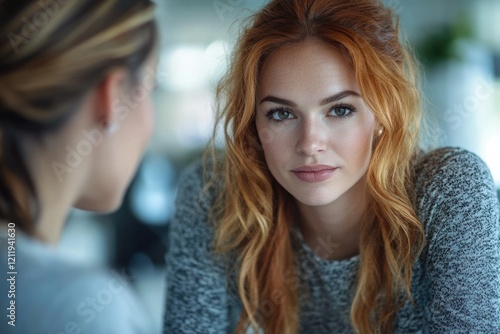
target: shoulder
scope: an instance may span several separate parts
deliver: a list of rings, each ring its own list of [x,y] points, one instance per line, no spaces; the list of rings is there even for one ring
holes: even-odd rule
[[[25,237],[19,244],[17,253],[18,261],[17,268],[18,274],[16,284],[17,323],[21,332],[41,331],[46,332],[57,332],[64,331],[70,328],[84,332],[128,333],[149,333],[152,323],[147,317],[132,287],[132,282],[115,272],[101,268],[94,268],[78,265],[38,242]],[[40,321],[35,323],[30,321],[29,315],[35,313],[39,315]]]
[[[80,270],[66,270],[66,275],[62,280],[52,276],[54,290],[49,289],[42,292],[47,298],[51,297],[52,303],[47,304],[44,297],[47,314],[47,319],[54,323],[60,323],[62,327],[71,322],[85,333],[103,333],[138,334],[151,332],[153,326],[137,296],[133,287],[133,280],[129,277],[112,270],[80,268]]]
[[[417,197],[417,201],[430,196],[433,197],[451,196],[455,198],[466,197],[469,192],[480,193],[489,196],[496,193],[495,186],[490,171],[484,162],[475,154],[460,148],[445,147],[421,155],[417,160],[415,166],[415,181]]]
[[[213,217],[213,212],[212,208],[215,202],[216,196],[221,183],[221,178],[216,177],[212,162],[205,162],[200,159],[192,163],[183,170],[179,179],[176,200],[176,209],[175,214],[169,225],[169,238],[168,251],[170,263],[181,261],[181,259],[192,258],[209,261],[208,258],[213,256],[212,249],[212,244],[216,233]]]
[[[206,186],[211,182],[220,182],[214,175],[214,170],[213,163],[211,162],[204,163],[200,158],[186,167],[181,174],[179,178],[176,201],[176,206],[177,210],[188,209],[195,214],[202,214],[204,215],[208,213],[215,199],[215,186]]]
[[[65,288],[67,298],[78,302],[71,311],[76,313],[78,322],[84,333],[89,332],[124,333],[129,334],[150,333],[153,329],[151,319],[149,319],[133,288],[133,278],[111,271],[105,271],[87,272],[74,279],[74,283]],[[64,305],[61,305],[61,312],[63,312]]]
[[[472,229],[498,228],[500,206],[498,200],[496,188],[489,170],[483,161],[476,155],[464,149],[447,147],[435,150],[422,155],[417,160],[415,166],[415,205],[418,216],[426,228],[428,237],[440,235],[453,231],[467,232]]]
[[[423,268],[425,290],[428,312],[433,315],[428,321],[430,332],[455,332],[459,331],[476,332],[480,328],[488,332],[498,332],[499,289],[500,279],[499,273],[500,255],[499,243],[500,223],[500,208],[494,183],[488,169],[482,160],[473,153],[457,148],[444,148],[433,151],[421,156],[416,165],[416,186],[417,200],[416,205],[419,218],[425,228],[425,245],[419,261]]]
[[[452,177],[455,179],[451,183],[445,182],[441,185],[459,186],[464,185],[469,179],[491,181],[491,176],[488,168],[482,160],[475,154],[464,149],[460,148],[445,147],[431,151],[420,156],[416,162],[416,177],[417,183],[426,183],[436,178],[436,176],[443,177]]]
[[[202,161],[196,161],[184,169],[179,179],[175,214],[169,225],[166,259],[167,283],[165,318],[165,327],[167,332],[196,332],[202,328],[212,328],[212,332],[222,332],[222,327],[226,326],[227,305],[226,266],[225,259],[214,251],[213,243],[216,230],[211,217],[211,209],[215,196],[213,187],[207,186],[211,176],[211,166],[204,165]]]

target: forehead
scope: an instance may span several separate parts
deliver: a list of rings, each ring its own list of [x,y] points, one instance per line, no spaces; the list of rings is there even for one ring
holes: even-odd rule
[[[305,41],[280,48],[269,57],[262,68],[259,85],[259,90],[260,94],[267,94],[271,93],[285,95],[295,94],[299,92],[303,95],[320,95],[329,94],[344,90],[351,90],[358,91],[354,69],[349,64],[346,60],[345,55],[339,50],[320,41],[310,39]]]

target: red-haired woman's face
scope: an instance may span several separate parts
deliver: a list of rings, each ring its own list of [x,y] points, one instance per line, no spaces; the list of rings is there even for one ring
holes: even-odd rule
[[[378,129],[378,124],[373,114],[360,95],[354,71],[345,60],[341,53],[319,41],[308,40],[297,44],[285,47],[276,52],[268,59],[263,68],[257,97],[256,124],[268,167],[274,178],[297,200],[307,206],[323,206],[334,202],[353,189],[359,189],[353,185],[363,182],[372,153],[372,145]]]

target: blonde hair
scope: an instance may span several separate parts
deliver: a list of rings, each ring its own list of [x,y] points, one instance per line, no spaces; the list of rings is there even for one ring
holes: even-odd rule
[[[157,30],[154,19],[154,4],[148,0],[119,0],[85,1],[50,0],[45,2],[39,1],[18,0],[14,1],[3,1],[0,5],[0,35],[5,36],[0,43],[0,220],[14,222],[29,235],[34,233],[33,225],[39,213],[36,189],[26,166],[27,162],[20,147],[19,139],[38,136],[59,129],[72,116],[87,92],[100,82],[110,71],[118,67],[128,67],[132,79],[151,53],[156,43]]]
[[[290,233],[291,213],[293,209],[289,196],[273,179],[266,165],[255,127],[256,92],[263,64],[270,55],[281,47],[313,38],[343,51],[355,71],[358,84],[365,101],[385,130],[374,149],[366,176],[369,192],[373,199],[372,210],[374,219],[363,223],[360,244],[360,263],[355,294],[350,313],[352,325],[357,333],[391,333],[395,313],[406,297],[411,299],[411,281],[412,267],[424,245],[424,229],[416,214],[412,201],[412,163],[418,151],[419,129],[421,118],[419,89],[417,85],[415,63],[410,53],[399,41],[397,23],[392,12],[376,0],[274,0],[254,16],[251,25],[243,31],[233,56],[230,70],[218,86],[217,96],[221,103],[217,117],[216,128],[222,124],[226,145],[222,160],[215,156],[215,142],[209,151],[215,164],[215,175],[223,177],[222,186],[218,193],[213,209],[216,232],[214,243],[215,251],[222,253],[236,252],[239,271],[237,277],[238,293],[244,308],[236,331],[243,334],[248,327],[261,328],[268,333],[297,333],[299,326],[299,308],[297,291],[284,283],[284,274],[296,269]],[[265,317],[264,304],[275,300],[273,315]]]

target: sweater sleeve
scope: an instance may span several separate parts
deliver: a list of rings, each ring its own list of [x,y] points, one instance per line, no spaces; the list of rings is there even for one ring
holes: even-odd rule
[[[214,255],[212,251],[213,228],[209,226],[208,214],[212,199],[208,193],[203,192],[203,168],[201,163],[196,163],[185,170],[180,179],[176,202],[176,212],[173,220],[170,225],[168,252],[166,257],[167,277],[166,310],[164,328],[166,333],[226,333],[228,325],[228,295],[226,286],[225,267]]]
[[[447,148],[435,151],[427,156],[421,164],[417,180],[417,193],[420,192],[419,215],[426,228],[426,248],[422,256],[429,289],[426,319],[429,333],[500,333],[500,231],[499,204],[494,184],[490,172],[483,162],[475,155],[462,149]]]

